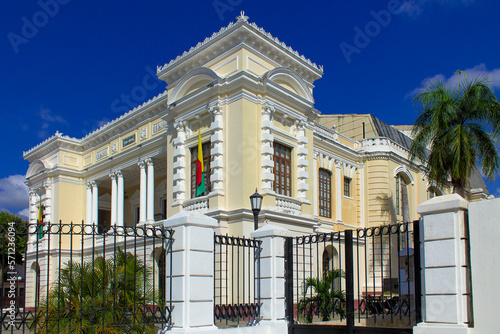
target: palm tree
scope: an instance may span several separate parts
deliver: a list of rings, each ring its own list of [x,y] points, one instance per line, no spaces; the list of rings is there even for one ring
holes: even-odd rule
[[[150,280],[151,270],[140,260],[133,255],[127,254],[118,248],[114,258],[105,259],[101,256],[86,262],[69,262],[60,271],[60,278],[51,286],[48,297],[41,303],[33,323],[37,333],[45,334],[60,333],[116,334],[129,333],[157,333],[151,321],[153,311],[150,305],[157,305],[162,302],[154,300]]]
[[[458,88],[453,88],[440,81],[432,83],[414,98],[414,104],[420,107],[420,113],[414,124],[413,133],[414,140],[410,152],[410,159],[417,157],[423,161],[427,161],[428,175],[429,180],[439,187],[453,187],[453,191],[464,197],[472,169],[477,163],[481,165],[483,174],[490,180],[494,180],[495,176],[499,169],[500,163],[497,146],[500,132],[500,105],[486,78],[481,76],[471,79],[464,76],[463,83],[460,75],[464,73],[458,70]]]
[[[303,289],[303,297],[299,302],[297,307],[298,313],[305,321],[307,323],[311,323],[314,315],[319,315],[322,321],[326,321],[330,320],[330,315],[334,312],[338,313],[341,317],[344,317],[346,312],[344,304],[346,299],[344,291],[338,290],[335,289],[334,282],[340,278],[345,277],[345,273],[342,270],[336,269],[335,270],[325,271],[322,278],[306,278]],[[314,291],[314,295],[308,297],[307,294],[310,287]]]

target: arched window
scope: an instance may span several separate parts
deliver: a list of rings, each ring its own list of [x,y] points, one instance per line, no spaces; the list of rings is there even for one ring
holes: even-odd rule
[[[167,276],[166,267],[166,252],[164,248],[160,248],[162,249],[158,249],[155,251],[156,257],[155,259],[158,267],[158,292],[160,300],[165,300],[166,296],[166,274]]]
[[[409,209],[408,188],[409,181],[406,176],[402,173],[398,173],[396,176],[396,188],[395,199],[396,203],[395,207],[397,216],[402,216],[402,221],[407,223],[410,219]]]
[[[35,301],[35,307],[39,307],[40,302],[41,282],[41,277],[40,268],[39,264],[37,262],[33,263],[31,267],[34,273],[34,277],[35,285],[34,284],[35,290],[35,298],[34,303]]]
[[[325,169],[321,168],[319,169],[318,188],[319,214],[321,217],[331,218],[331,191],[332,193],[331,184],[331,172]]]
[[[323,252],[322,264],[323,266],[323,273],[324,273],[330,270],[331,254],[330,255],[328,251],[326,248]]]
[[[438,188],[434,186],[429,186],[427,190],[427,199],[429,199],[433,198],[437,196],[441,196],[442,194],[442,193]]]

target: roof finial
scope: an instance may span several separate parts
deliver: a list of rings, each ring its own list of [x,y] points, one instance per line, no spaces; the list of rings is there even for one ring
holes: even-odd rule
[[[241,11],[239,16],[236,17],[238,22],[242,21],[247,22],[248,22],[248,18],[250,17],[246,16],[244,11]]]

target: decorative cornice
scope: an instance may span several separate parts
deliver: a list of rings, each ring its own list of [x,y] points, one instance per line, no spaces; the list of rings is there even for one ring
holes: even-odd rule
[[[215,40],[222,35],[227,32],[234,30],[243,25],[250,28],[259,33],[266,38],[294,56],[300,59],[317,70],[323,73],[323,67],[317,65],[310,60],[293,49],[254,23],[248,23],[248,16],[244,16],[244,13],[239,16],[236,23],[230,22],[228,26],[221,28],[218,32],[214,32],[210,37],[204,38],[206,39],[195,46],[191,48],[162,66],[157,66],[157,72],[158,74],[163,71],[172,66],[201,48]]]

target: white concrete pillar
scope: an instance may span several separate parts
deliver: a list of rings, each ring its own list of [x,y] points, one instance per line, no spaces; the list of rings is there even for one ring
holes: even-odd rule
[[[91,224],[98,224],[98,208],[99,210],[98,201],[98,185],[96,181],[92,181],[92,217]]]
[[[251,237],[262,240],[261,248],[260,267],[260,285],[261,289],[260,294],[260,300],[262,304],[260,314],[262,320],[259,325],[273,324],[274,328],[273,332],[287,333],[287,323],[285,320],[285,271],[284,246],[285,238],[293,236],[290,231],[282,227],[266,224],[251,233]]]
[[[342,167],[342,162],[338,161],[335,161],[335,165],[336,169],[335,168],[336,184],[336,197],[335,195],[336,203],[336,221],[339,223],[343,222],[342,221],[342,209],[343,187],[343,182],[341,175],[343,174],[341,173]]]
[[[147,168],[147,218],[146,218],[148,223],[153,223],[154,221],[154,192],[155,188],[154,183],[155,178],[154,175],[154,167],[152,159],[148,159],[146,160]]]
[[[116,173],[112,173],[110,174],[111,182],[111,225],[116,225],[117,217],[117,180]]]
[[[174,307],[172,314],[173,327],[172,332],[180,333],[195,332],[203,332],[217,329],[214,325],[214,236],[214,228],[218,226],[217,220],[198,213],[190,212],[183,210],[165,221],[164,226],[174,230],[175,240],[172,246],[172,272],[166,274],[171,274],[174,288],[170,297],[170,290],[167,286],[167,301],[171,296]],[[167,262],[167,272],[170,266]]]
[[[465,228],[464,217],[469,203],[457,194],[453,194],[433,198],[419,205],[417,211],[422,217],[421,235],[422,297],[422,318],[423,322],[414,327],[414,334],[472,333],[473,328],[468,328],[467,321],[467,284],[465,256],[466,252]]]
[[[92,192],[92,182],[87,182],[87,188],[86,207],[86,217],[85,224],[91,224],[92,220],[92,203],[93,199]]]
[[[147,191],[147,183],[146,166],[145,161],[139,161],[138,165],[140,169],[140,202],[139,223],[145,223],[146,219],[146,207],[147,201],[146,203]]]
[[[119,172],[116,172],[117,180],[117,218],[116,216],[117,221],[116,225],[119,226],[124,226],[124,180],[123,175],[121,171],[117,171]]]

